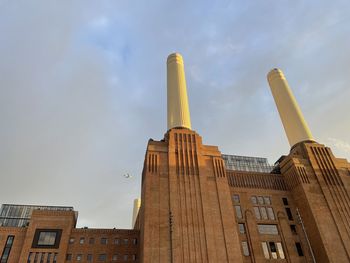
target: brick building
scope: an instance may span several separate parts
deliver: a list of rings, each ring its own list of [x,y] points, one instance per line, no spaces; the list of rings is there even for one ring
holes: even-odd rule
[[[168,80],[168,130],[161,141],[149,140],[146,151],[141,184],[141,205],[133,230],[103,229],[75,229],[76,217],[74,211],[33,210],[29,223],[23,227],[0,226],[0,241],[1,263],[28,262],[48,263],[57,262],[185,262],[322,262],[350,263],[350,164],[344,159],[336,158],[329,148],[319,143],[313,138],[284,76],[280,70],[274,69],[268,74],[268,80],[291,147],[290,154],[281,157],[272,167],[262,158],[223,155],[217,147],[203,144],[202,139],[191,127],[183,63],[182,57],[178,54],[171,54],[167,60]]]

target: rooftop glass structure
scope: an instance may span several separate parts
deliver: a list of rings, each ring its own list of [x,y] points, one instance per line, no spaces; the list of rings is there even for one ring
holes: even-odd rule
[[[64,211],[74,211],[73,207],[57,206],[48,206],[26,205],[4,204],[1,206],[0,213],[0,226],[13,227],[24,227],[28,225],[32,214],[33,210],[41,210]]]
[[[255,172],[270,173],[273,169],[274,167],[269,164],[267,158],[255,157],[242,156],[234,155],[229,155],[223,154],[222,156],[225,162],[226,169],[231,170],[244,171]]]

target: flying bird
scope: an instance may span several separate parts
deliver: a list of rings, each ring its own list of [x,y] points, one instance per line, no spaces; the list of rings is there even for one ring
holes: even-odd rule
[[[128,173],[127,173],[123,175],[125,178],[132,178],[133,176]]]

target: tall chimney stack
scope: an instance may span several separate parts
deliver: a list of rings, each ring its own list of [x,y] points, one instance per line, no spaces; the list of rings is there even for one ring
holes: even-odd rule
[[[305,141],[314,141],[313,137],[305,120],[297,102],[291,90],[283,73],[280,69],[275,68],[268,73],[267,77],[271,90],[273,96],[288,139],[289,143],[291,147],[300,142]]]
[[[187,93],[185,76],[184,69],[184,65],[182,56],[178,53],[174,53],[169,55],[167,61],[167,125],[168,130],[173,128],[180,127],[191,129],[191,124]]]

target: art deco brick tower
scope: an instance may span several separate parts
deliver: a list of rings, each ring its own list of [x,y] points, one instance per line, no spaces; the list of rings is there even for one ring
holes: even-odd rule
[[[167,61],[168,75],[168,130],[163,140],[159,141],[150,140],[148,143],[142,177],[142,206],[139,214],[141,247],[140,256],[141,262],[163,263],[170,262],[243,262],[228,182],[224,162],[217,147],[204,145],[201,138],[191,127],[184,71],[183,60],[180,54],[175,53],[169,56]]]
[[[316,261],[324,263],[329,262],[350,262],[350,182],[349,163],[344,159],[335,158],[330,149],[321,144],[315,142],[283,74],[279,69],[273,69],[268,75],[268,80],[290,144],[291,148],[290,154],[283,159],[280,163],[281,172],[293,197],[295,203],[305,224],[306,230]]]

